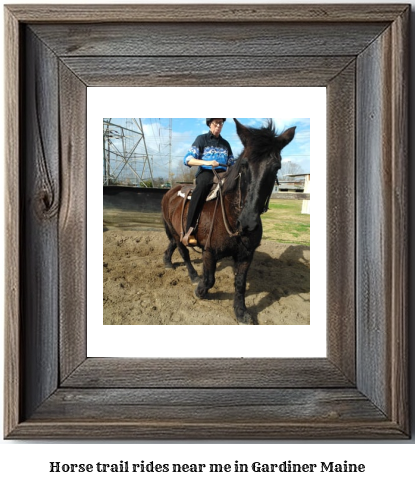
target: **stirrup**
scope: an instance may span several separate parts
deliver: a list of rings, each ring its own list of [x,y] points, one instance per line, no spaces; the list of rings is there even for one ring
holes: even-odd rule
[[[194,228],[192,227],[190,227],[186,234],[181,238],[181,242],[186,246],[193,246],[197,245],[197,241],[195,237],[192,235],[191,235],[194,230]]]

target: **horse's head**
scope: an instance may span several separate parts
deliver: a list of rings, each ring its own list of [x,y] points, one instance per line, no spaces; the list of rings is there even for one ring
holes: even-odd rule
[[[252,232],[260,223],[260,215],[264,207],[266,199],[271,193],[275,183],[277,173],[281,166],[281,152],[284,147],[291,142],[294,137],[296,127],[289,128],[281,134],[277,135],[271,119],[267,125],[259,129],[247,127],[242,124],[236,119],[234,119],[236,126],[238,135],[244,147],[241,157],[245,162],[243,170],[246,189],[246,195],[244,205],[241,213],[238,219],[238,229],[241,233]]]

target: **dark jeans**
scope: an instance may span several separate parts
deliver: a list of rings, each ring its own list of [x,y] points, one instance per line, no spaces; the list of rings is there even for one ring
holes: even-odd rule
[[[212,187],[214,174],[211,170],[202,170],[196,178],[196,187],[194,190],[189,204],[189,208],[187,218],[187,224],[186,233],[190,227],[194,227],[199,216],[202,210],[203,206],[210,191]]]

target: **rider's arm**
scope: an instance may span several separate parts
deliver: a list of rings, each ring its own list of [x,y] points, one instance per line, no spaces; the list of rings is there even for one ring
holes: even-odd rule
[[[193,159],[188,160],[187,163],[188,166],[210,166],[215,167],[219,166],[219,163],[215,160],[209,161],[192,158]]]

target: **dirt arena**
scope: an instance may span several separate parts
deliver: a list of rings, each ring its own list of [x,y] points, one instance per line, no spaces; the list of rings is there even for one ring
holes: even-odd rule
[[[237,324],[233,310],[234,281],[232,259],[225,259],[218,263],[215,286],[209,292],[209,299],[199,301],[193,294],[195,286],[191,282],[177,249],[173,256],[174,269],[164,269],[162,257],[168,243],[164,230],[129,230],[104,228],[103,287],[104,324],[109,324],[186,325]],[[264,239],[256,252],[248,275],[246,299],[246,305],[260,325],[283,324],[310,324],[310,251],[308,247],[282,244]],[[202,275],[202,264],[200,248],[190,250],[191,257],[198,274]]]

